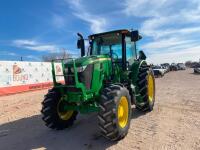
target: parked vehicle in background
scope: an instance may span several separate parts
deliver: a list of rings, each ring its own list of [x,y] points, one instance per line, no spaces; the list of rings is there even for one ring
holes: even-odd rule
[[[168,63],[164,63],[160,65],[163,66],[168,66],[169,68],[170,64]]]
[[[196,68],[200,67],[200,62],[192,62],[190,66],[188,67],[192,68]]]
[[[177,64],[173,63],[170,65],[170,71],[177,71],[178,69],[178,68]]]
[[[160,65],[163,67],[168,68],[170,67],[170,64],[168,63],[164,63]]]
[[[200,67],[198,68],[194,68],[194,73],[199,74],[200,74]]]
[[[186,68],[184,64],[183,63],[179,63],[177,64],[178,70],[185,70]]]
[[[164,73],[170,72],[169,71],[169,67],[165,66],[161,66],[161,67],[164,71]]]
[[[161,64],[161,67],[164,69],[166,69],[165,73],[169,72],[170,70],[170,64],[168,63],[165,63]]]
[[[200,63],[199,63],[195,65],[194,68],[194,73],[199,74],[200,74]]]
[[[158,70],[154,70],[153,69],[154,75],[157,79],[159,77],[163,77],[163,74]]]
[[[164,69],[160,66],[154,66],[152,67],[155,77],[163,77],[165,73],[165,69]]]

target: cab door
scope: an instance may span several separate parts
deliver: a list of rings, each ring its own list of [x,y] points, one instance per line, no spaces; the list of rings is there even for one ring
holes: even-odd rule
[[[135,42],[131,41],[131,37],[127,36],[125,38],[126,52],[126,60],[129,66],[131,66],[134,62],[135,59],[136,61],[136,49]]]

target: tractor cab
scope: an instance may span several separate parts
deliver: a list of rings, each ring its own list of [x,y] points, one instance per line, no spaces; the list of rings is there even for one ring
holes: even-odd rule
[[[112,63],[117,64],[121,67],[122,67],[122,70],[127,70],[127,68],[134,63],[134,59],[135,61],[138,57],[137,56],[136,42],[142,38],[139,34],[138,31],[131,31],[127,30],[123,29],[125,30],[118,30],[107,32],[96,34],[90,35],[89,38],[88,36],[90,45],[89,48],[87,55],[90,56],[94,56],[105,55],[109,56],[112,60]],[[80,38],[77,43],[79,49],[80,48],[81,50],[81,56],[85,56],[84,42],[83,37],[79,34],[78,34]]]

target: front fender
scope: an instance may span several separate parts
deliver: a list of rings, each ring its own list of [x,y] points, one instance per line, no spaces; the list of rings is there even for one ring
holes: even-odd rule
[[[131,67],[130,72],[131,70],[131,73],[129,79],[130,77],[134,85],[136,85],[138,79],[138,75],[140,67],[143,65],[147,65],[147,62],[145,60],[141,60],[141,61],[136,60],[136,62],[135,60]]]

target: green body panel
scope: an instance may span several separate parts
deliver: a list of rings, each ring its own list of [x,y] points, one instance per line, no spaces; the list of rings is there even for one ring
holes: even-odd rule
[[[65,68],[69,67],[73,67],[74,71],[75,85],[72,86],[67,84],[63,85],[59,84],[56,80],[55,68],[54,61],[52,61],[52,73],[53,77],[54,87],[58,89],[62,95],[63,99],[64,100],[70,103],[79,103],[79,106],[70,105],[66,107],[65,107],[68,111],[71,107],[72,110],[77,110],[81,112],[81,113],[85,113],[89,112],[98,111],[99,109],[98,105],[95,103],[99,100],[95,100],[93,99],[98,99],[100,91],[104,85],[103,84],[103,80],[107,78],[111,75],[112,70],[111,69],[111,60],[107,55],[103,55],[101,56],[96,56],[84,57],[76,59],[72,59],[66,63],[62,59],[62,69],[65,70]],[[92,64],[94,65],[92,75],[91,88],[87,89],[83,83],[79,82],[77,68],[83,66],[90,65],[88,64]],[[71,87],[79,89],[80,89],[80,92],[70,92],[65,89],[69,88]],[[63,70],[63,76],[67,76],[67,75]]]
[[[86,113],[96,112],[100,110],[100,108],[99,108],[97,103],[96,102],[89,104],[84,104],[76,106],[78,105],[76,105],[64,106],[64,110],[77,110],[81,113],[85,114]]]
[[[104,55],[105,56],[98,56],[84,57],[80,59],[74,60],[69,61],[69,62],[64,64],[63,60],[62,63],[63,70],[67,67],[69,67],[69,66],[74,68],[75,84],[74,86],[65,85],[61,85],[56,82],[56,78],[54,66],[54,62],[52,62],[52,70],[54,85],[55,88],[59,89],[62,94],[63,99],[68,102],[74,104],[72,103],[77,103],[80,105],[73,105],[65,106],[66,111],[67,110],[76,110],[82,113],[87,113],[97,111],[99,111],[98,101],[100,94],[101,89],[105,86],[103,81],[106,79],[109,79],[112,74],[111,60],[108,56]],[[122,79],[123,80],[129,80],[134,87],[134,94],[136,99],[136,103],[138,104],[143,103],[143,101],[141,97],[138,93],[139,91],[137,86],[138,74],[140,65],[145,64],[146,64],[146,61],[139,61],[135,60],[133,64],[130,67],[129,71],[122,71],[119,66],[116,66],[115,73],[114,72],[115,75],[113,79],[113,83],[120,83]],[[87,90],[84,84],[79,82],[78,79],[77,70],[77,66],[83,66],[88,65],[93,63],[94,67],[92,74],[91,88]],[[65,89],[71,87],[75,87],[82,90],[79,91],[81,92],[69,92]],[[63,73],[63,75],[67,75],[64,72]]]

